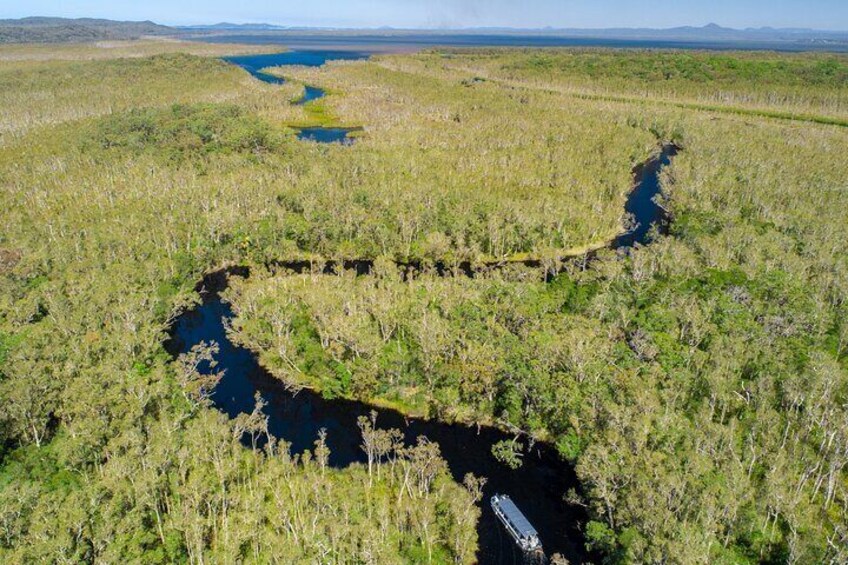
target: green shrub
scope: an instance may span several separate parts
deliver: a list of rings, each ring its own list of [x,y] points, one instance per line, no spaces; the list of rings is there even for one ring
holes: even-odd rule
[[[273,130],[270,125],[237,106],[212,104],[196,104],[192,105],[174,105],[166,109],[152,108],[140,109],[121,114],[110,116],[99,123],[94,136],[95,143],[104,149],[121,148],[136,153],[150,153],[174,161],[220,153],[237,153],[255,155],[279,151],[285,141],[282,132]]]

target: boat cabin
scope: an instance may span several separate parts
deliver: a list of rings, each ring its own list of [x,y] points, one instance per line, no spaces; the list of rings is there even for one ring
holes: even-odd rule
[[[539,551],[542,547],[537,531],[509,497],[505,495],[496,495],[491,498],[491,506],[497,516],[522,550],[526,552]]]

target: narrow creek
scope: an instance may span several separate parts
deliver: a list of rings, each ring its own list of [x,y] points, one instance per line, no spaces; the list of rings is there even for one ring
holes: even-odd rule
[[[304,87],[304,96],[294,103],[301,106],[313,101],[325,97],[325,91],[317,87],[306,85]]]
[[[287,51],[283,53],[224,57],[224,61],[239,66],[255,78],[265,83],[277,85],[285,83],[287,79],[262,71],[268,68],[280,66],[297,65],[312,67],[320,67],[330,60],[360,60],[369,57],[366,53],[343,51]],[[349,134],[362,128],[317,127],[307,127],[298,130],[297,139],[322,143],[340,143],[346,145],[353,144],[353,138]],[[304,95],[293,104],[300,105],[305,105],[313,101],[323,98],[326,94],[323,89],[309,85],[304,85]]]
[[[488,503],[493,494],[508,494],[536,528],[547,555],[559,553],[573,563],[584,563],[599,556],[586,553],[582,529],[588,517],[583,508],[567,504],[562,496],[571,488],[580,489],[573,467],[561,460],[552,445],[538,443],[525,453],[523,465],[515,471],[498,462],[490,451],[496,442],[513,439],[513,435],[492,427],[477,427],[408,418],[398,412],[344,399],[329,400],[312,391],[302,390],[294,394],[260,365],[254,353],[233,343],[227,333],[227,322],[233,315],[231,308],[219,295],[227,287],[229,275],[250,276],[247,268],[234,268],[210,273],[198,286],[203,298],[201,306],[183,313],[175,322],[166,348],[175,357],[202,342],[219,343],[218,368],[225,372],[213,396],[216,407],[232,417],[253,411],[255,395],[258,391],[268,403],[265,409],[271,434],[291,444],[291,453],[298,454],[313,448],[320,429],[326,429],[331,465],[338,469],[366,461],[356,418],[376,410],[378,427],[401,429],[408,443],[423,435],[437,443],[454,479],[460,482],[468,472],[486,478],[481,517],[477,527],[479,539],[478,562],[485,564],[525,563],[527,559],[498,521]],[[654,226],[662,233],[667,225],[667,215],[655,199],[661,193],[660,174],[678,150],[674,145],[665,145],[658,155],[634,169],[635,185],[624,208],[633,220],[633,228],[613,241],[610,248],[623,249],[648,243]],[[370,273],[372,262],[365,260],[343,264],[363,275]],[[284,264],[295,272],[310,272],[313,266],[303,261]],[[280,63],[263,59],[253,67],[257,70]],[[470,264],[458,268],[459,273],[474,276]],[[326,265],[324,270],[329,273],[334,265]]]

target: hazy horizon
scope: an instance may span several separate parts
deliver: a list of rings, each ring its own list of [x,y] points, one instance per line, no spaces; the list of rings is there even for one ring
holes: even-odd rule
[[[826,31],[848,31],[848,4],[837,0],[784,1],[748,0],[717,0],[708,6],[697,0],[682,0],[672,7],[646,1],[635,2],[624,0],[530,0],[520,6],[506,0],[329,0],[308,4],[293,2],[248,1],[236,4],[222,0],[149,1],[142,4],[128,1],[84,0],[56,7],[54,0],[33,0],[23,5],[18,1],[0,0],[0,18],[18,18],[32,16],[48,16],[74,18],[85,17],[140,21],[149,20],[170,26],[209,25],[224,22],[237,24],[260,23],[291,27],[320,27],[362,29],[389,27],[400,29],[460,30],[477,28],[546,29],[672,28],[684,26],[701,27],[711,23],[734,29],[769,27],[778,28],[805,28]]]

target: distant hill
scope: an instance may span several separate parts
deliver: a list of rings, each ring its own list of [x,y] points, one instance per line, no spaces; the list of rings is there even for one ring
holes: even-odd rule
[[[543,30],[547,33],[561,34],[567,36],[632,39],[654,39],[677,40],[708,41],[805,41],[811,42],[832,40],[841,41],[848,39],[848,31],[827,31],[799,28],[782,29],[768,27],[740,29],[728,28],[712,23],[701,27],[685,26],[663,29],[639,28],[581,29]]]
[[[72,19],[45,17],[28,17],[30,18],[0,20],[0,43],[49,43],[133,39],[145,36],[173,35],[177,30],[148,21],[138,22],[130,22],[88,18]]]

